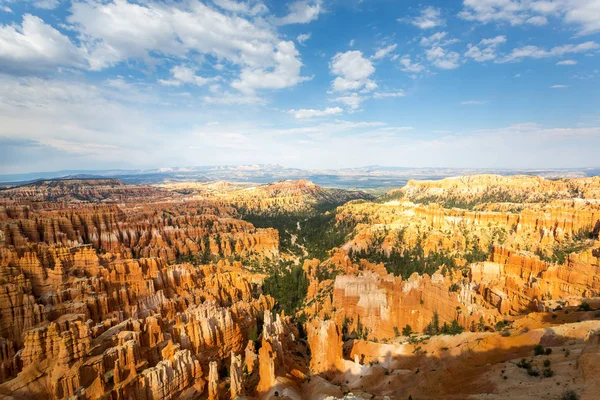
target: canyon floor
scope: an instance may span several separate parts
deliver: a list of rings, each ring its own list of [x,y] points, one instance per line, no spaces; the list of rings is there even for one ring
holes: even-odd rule
[[[0,399],[404,399],[525,399],[600,400],[600,277],[600,177],[549,179],[533,176],[471,175],[432,181],[412,181],[379,197],[361,191],[325,188],[300,179],[258,184],[225,182],[169,182],[153,185],[129,185],[115,179],[70,179],[41,181],[0,190]]]

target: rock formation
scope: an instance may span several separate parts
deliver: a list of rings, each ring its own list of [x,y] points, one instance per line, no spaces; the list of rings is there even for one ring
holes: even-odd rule
[[[598,358],[598,310],[600,306],[600,181],[596,178],[552,180],[530,177],[474,176],[425,183],[415,181],[374,201],[364,193],[322,188],[307,181],[286,181],[265,185],[213,183],[169,183],[155,187],[126,185],[114,180],[57,180],[0,191],[0,395],[16,399],[86,399],[271,398],[309,399],[355,393],[356,397],[423,398],[511,397],[541,395],[556,399],[559,390],[571,388],[590,400],[598,392],[593,370]],[[288,229],[296,236],[330,232],[335,238],[317,236],[323,243],[337,243],[335,247],[300,256],[283,245]],[[301,222],[320,217],[329,224],[308,230],[280,227],[291,214]],[[534,345],[554,351],[535,356]],[[281,285],[270,291],[266,279]]]
[[[243,395],[242,368],[242,359],[241,355],[237,355],[233,352],[231,353],[230,376],[230,389],[231,399],[236,399],[238,396]]]

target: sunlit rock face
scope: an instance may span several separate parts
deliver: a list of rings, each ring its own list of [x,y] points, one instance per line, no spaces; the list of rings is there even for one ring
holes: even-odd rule
[[[542,394],[552,400],[571,388],[585,399],[594,399],[598,389],[594,369],[599,357],[600,307],[600,181],[596,178],[551,181],[532,177],[475,176],[423,183],[416,181],[375,201],[364,193],[322,188],[307,181],[284,181],[260,186],[219,183],[179,183],[135,187],[111,180],[48,182],[0,192],[0,394],[13,399],[197,399],[255,399],[454,398],[483,397],[494,399]],[[343,235],[340,242],[316,256],[281,245],[287,228],[297,238],[320,231]],[[332,224],[304,230],[299,226],[307,220],[327,216]],[[306,281],[304,294],[298,281],[284,281],[294,271]],[[281,220],[297,216],[298,226],[281,228]],[[283,304],[300,296],[290,314]],[[266,279],[283,289],[268,292]],[[516,366],[523,357],[532,365],[529,369]],[[323,248],[334,239],[317,235]],[[535,356],[533,347],[542,344],[544,353]],[[257,218],[262,228],[254,227],[250,218]]]

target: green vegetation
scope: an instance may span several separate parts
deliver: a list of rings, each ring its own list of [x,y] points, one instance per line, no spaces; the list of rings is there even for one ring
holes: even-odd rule
[[[313,258],[324,259],[332,248],[341,246],[355,227],[355,223],[336,223],[335,216],[335,209],[338,204],[329,204],[321,206],[310,213],[305,213],[269,215],[261,215],[246,213],[240,210],[244,220],[248,221],[258,228],[274,228],[279,231],[280,241],[280,252],[290,253],[303,258]]]
[[[402,335],[405,336],[409,336],[413,333],[412,330],[411,326],[407,324],[403,329],[402,331]]]
[[[568,258],[569,254],[581,252],[592,246],[594,242],[589,239],[593,238],[593,233],[585,230],[583,230],[576,233],[571,239],[562,243],[555,244],[552,248],[552,253],[549,255],[539,250],[534,253],[544,261],[559,264],[565,264]]]
[[[401,251],[396,249],[387,254],[382,250],[381,246],[385,238],[384,234],[374,237],[366,250],[356,251],[354,252],[350,251],[349,255],[353,262],[358,263],[360,259],[365,259],[372,263],[383,263],[388,272],[406,279],[415,272],[419,274],[432,274],[442,265],[452,269],[456,268],[455,259],[444,252],[432,252],[426,255],[422,246],[422,238],[418,239],[416,245],[412,248]],[[398,241],[402,242],[403,231],[398,231]]]
[[[467,199],[459,197],[453,197],[450,193],[441,196],[417,194],[406,197],[402,190],[394,190],[378,198],[377,201],[381,203],[394,200],[398,200],[404,198],[413,202],[424,204],[436,203],[446,208],[457,208],[471,210],[478,205],[486,203],[496,203],[500,202],[521,203],[528,201],[527,195],[523,194],[517,195],[507,190],[499,189],[489,188],[477,198]]]
[[[271,275],[264,280],[262,289],[264,294],[270,295],[277,301],[277,305],[283,309],[287,315],[294,315],[303,303],[306,297],[309,283],[307,278],[301,266],[291,266],[293,267],[282,268],[274,270]]]
[[[569,389],[562,393],[562,394],[559,398],[559,400],[580,400],[580,396],[573,390],[571,390]]]
[[[544,348],[542,345],[538,344],[539,345],[535,345],[533,349],[534,355],[534,356],[543,355],[549,355],[552,353],[552,349],[550,348]]]
[[[586,312],[591,310],[591,306],[586,302],[582,302],[579,306],[579,310],[582,311],[586,311]]]
[[[535,357],[536,356],[545,354],[545,351],[543,346],[539,344],[537,345],[535,345],[533,349]]]
[[[434,312],[433,318],[430,322],[425,328],[424,333],[431,336],[443,334],[448,335],[456,335],[461,333],[465,330],[458,322],[455,318],[449,325],[445,322],[441,327],[440,325],[438,312]]]

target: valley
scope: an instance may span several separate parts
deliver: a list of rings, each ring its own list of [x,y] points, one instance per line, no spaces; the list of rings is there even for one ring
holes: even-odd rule
[[[595,399],[600,388],[595,372],[600,356],[600,178],[592,177],[550,179],[531,175],[506,176],[483,174],[424,181],[412,180],[377,197],[371,192],[322,187],[308,180],[281,180],[269,183],[173,181],[151,184],[127,184],[112,178],[47,180],[1,190],[0,198],[0,398],[7,399],[405,399]]]

